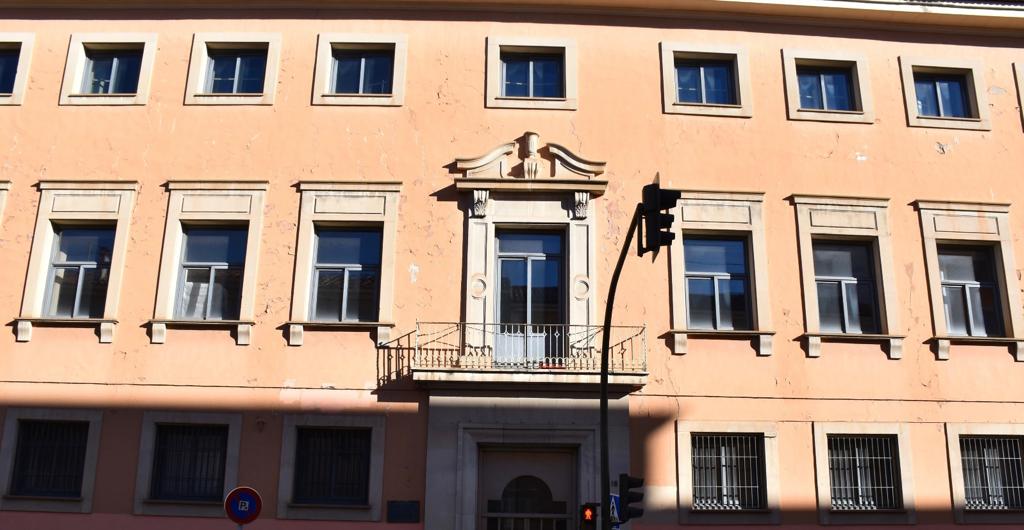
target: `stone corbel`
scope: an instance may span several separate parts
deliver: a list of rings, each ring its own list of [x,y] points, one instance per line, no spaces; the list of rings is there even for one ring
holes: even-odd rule
[[[1024,341],[1016,341],[1012,346],[1014,357],[1016,362],[1024,362]]]
[[[302,346],[304,341],[304,325],[292,323],[288,325],[288,346]]]
[[[482,218],[486,217],[490,191],[485,189],[473,190],[473,202],[472,206],[471,217],[476,218]]]
[[[757,337],[758,346],[757,355],[763,357],[772,355],[773,351],[773,335],[769,334],[762,334]]]
[[[252,324],[246,323],[239,323],[236,328],[236,345],[241,345],[248,346],[251,342],[251,338]]]
[[[16,324],[16,342],[27,342],[31,340],[32,334],[32,322],[28,320],[18,320]]]
[[[810,358],[819,358],[821,355],[821,347],[822,341],[820,336],[806,335],[805,340],[806,356]]]
[[[574,193],[574,202],[572,215],[573,219],[580,220],[586,219],[588,214],[588,209],[590,196],[590,192],[584,192],[578,191]]]
[[[888,339],[888,358],[893,360],[897,360],[902,358],[902,354],[903,338],[894,338],[896,337]]]
[[[111,322],[101,322],[99,328],[99,342],[105,344],[113,342],[113,338],[115,329],[115,323]]]
[[[150,327],[150,338],[152,344],[164,344],[166,340],[167,325],[164,323],[153,322]]]

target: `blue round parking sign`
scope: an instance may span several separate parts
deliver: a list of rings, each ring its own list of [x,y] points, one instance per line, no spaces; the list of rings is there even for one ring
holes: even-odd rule
[[[224,503],[225,511],[229,519],[238,524],[242,525],[250,523],[257,519],[262,509],[262,500],[258,492],[254,489],[249,487],[242,486],[234,488],[226,497]]]

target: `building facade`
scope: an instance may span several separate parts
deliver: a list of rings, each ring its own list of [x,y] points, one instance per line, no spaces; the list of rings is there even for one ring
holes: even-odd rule
[[[611,329],[611,472],[645,477],[645,515],[627,527],[910,524],[931,528],[1024,522],[1024,313],[1018,264],[1024,191],[1015,179],[1024,163],[1024,7],[976,2],[568,0],[564,2],[402,2],[370,7],[342,2],[8,2],[0,11],[0,196],[0,307],[9,331],[0,335],[0,528],[224,528],[222,497],[236,485],[251,485],[263,494],[263,512],[252,528],[575,529],[580,503],[599,501],[598,368],[608,282],[645,184],[681,191],[670,248],[625,261]]]

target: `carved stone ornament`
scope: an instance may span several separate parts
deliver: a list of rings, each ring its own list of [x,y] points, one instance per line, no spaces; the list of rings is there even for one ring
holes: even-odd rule
[[[482,156],[470,158],[456,158],[455,163],[456,170],[463,175],[458,180],[503,180],[524,181],[569,180],[573,181],[586,180],[604,184],[596,178],[605,172],[605,163],[587,160],[573,153],[561,145],[551,143],[541,146],[538,133],[526,132],[521,138],[498,146]]]
[[[489,198],[489,190],[483,189],[479,189],[477,190],[473,190],[473,194],[472,217],[478,218],[482,218],[486,216],[487,203]]]
[[[574,197],[573,218],[579,220],[586,219],[588,211],[588,207],[590,194],[586,192],[575,192]]]

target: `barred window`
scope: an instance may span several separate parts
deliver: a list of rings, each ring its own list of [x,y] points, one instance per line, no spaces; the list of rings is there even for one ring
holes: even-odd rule
[[[764,434],[692,434],[693,495],[693,510],[758,510],[767,508],[764,448]]]
[[[1024,451],[1024,437],[960,436],[960,443],[965,493],[965,508],[969,510],[1024,510],[1024,466],[1022,466],[1022,455]]]
[[[156,429],[150,498],[161,500],[194,501],[205,501],[220,502],[223,496],[224,479],[228,432],[228,425],[185,425],[157,424]]]
[[[300,504],[318,504],[364,506],[369,504],[369,477],[370,473],[371,429],[351,429],[299,427],[297,431],[293,502]]]
[[[23,420],[18,421],[16,447],[9,494],[15,496],[74,498],[80,497],[89,428],[89,423],[82,421]]]
[[[898,452],[897,436],[875,436],[829,435],[827,439],[832,509],[846,511],[899,510],[903,508],[903,504]]]

